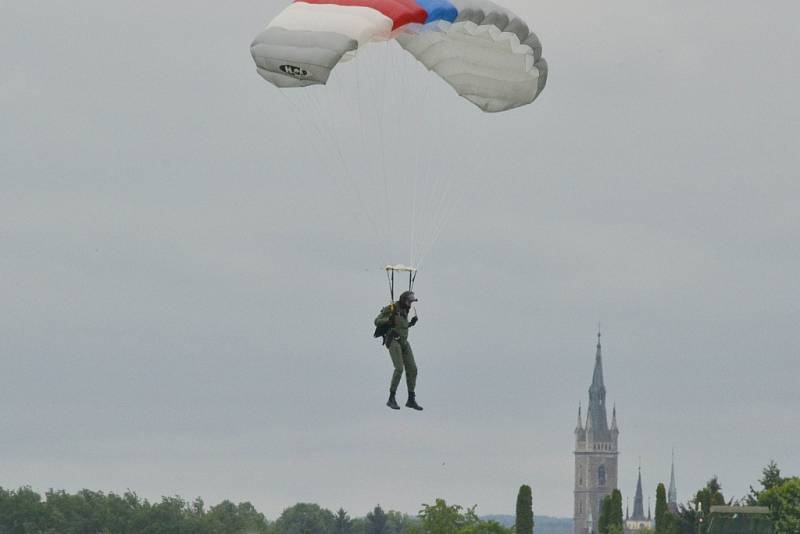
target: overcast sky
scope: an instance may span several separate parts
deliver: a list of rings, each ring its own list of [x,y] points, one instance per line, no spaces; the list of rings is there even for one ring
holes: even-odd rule
[[[480,172],[467,173],[463,209],[456,209],[418,278],[420,323],[411,335],[420,371],[418,398],[425,412],[390,412],[384,405],[391,365],[387,354],[371,336],[371,320],[386,298],[384,242],[377,246],[353,195],[331,181],[301,128],[292,128],[287,101],[257,75],[247,47],[283,1],[204,2],[0,0],[0,486],[136,491],[149,499],[167,495],[251,501],[271,518],[296,501],[312,501],[361,516],[377,503],[412,514],[438,496],[489,513],[512,513],[518,485],[531,484],[536,514],[572,516],[574,426],[578,401],[586,405],[598,322],[602,322],[607,397],[619,409],[621,491],[632,498],[639,456],[648,494],[669,477],[670,449],[676,449],[679,499],[683,500],[716,473],[727,496],[743,496],[770,458],[789,474],[798,474],[800,323],[800,108],[797,104],[800,5],[795,1],[507,1],[540,35],[551,68],[548,87],[533,105],[496,116],[480,135]],[[473,112],[442,84],[431,105]],[[423,127],[412,136],[426,143],[433,134]]]

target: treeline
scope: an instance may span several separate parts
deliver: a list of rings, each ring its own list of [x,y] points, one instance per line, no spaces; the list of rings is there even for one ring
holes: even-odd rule
[[[180,497],[163,497],[160,502],[150,502],[129,491],[121,495],[83,490],[73,494],[62,491],[48,491],[43,496],[29,488],[14,490],[0,489],[0,534],[516,534],[532,534],[534,521],[529,486],[521,486],[517,501],[517,529],[507,528],[496,522],[479,518],[474,507],[467,508],[457,505],[449,505],[442,499],[436,499],[433,504],[423,504],[417,518],[377,506],[364,517],[353,518],[343,509],[333,512],[312,503],[299,503],[287,509],[274,521],[269,521],[248,502],[235,504],[227,500],[208,509],[200,498],[190,502]]]
[[[710,516],[711,507],[722,505],[738,505],[765,506],[769,508],[774,527],[773,534],[800,534],[800,477],[782,477],[779,469],[774,461],[762,470],[762,477],[759,481],[760,489],[750,488],[750,494],[740,499],[726,499],[723,493],[721,484],[716,476],[712,477],[704,487],[697,491],[691,500],[673,512],[668,509],[664,483],[658,485],[656,493],[655,524],[654,534],[707,534]],[[612,494],[603,501],[603,507],[597,526],[597,534],[623,534],[622,496],[617,489]],[[647,534],[646,530],[639,533]]]
[[[0,534],[136,534],[140,533],[159,534],[209,534],[238,533],[257,534],[274,532],[263,514],[259,513],[250,503],[234,504],[228,500],[207,509],[201,498],[190,502],[178,497],[166,497],[154,504],[128,491],[122,495],[84,490],[71,494],[64,491],[48,491],[43,496],[29,488],[7,490],[0,488]]]

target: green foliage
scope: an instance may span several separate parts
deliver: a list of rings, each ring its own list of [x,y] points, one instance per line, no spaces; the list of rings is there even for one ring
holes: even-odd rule
[[[249,503],[236,504],[226,501],[206,511],[202,499],[189,503],[178,497],[164,497],[159,503],[151,503],[130,492],[121,495],[83,490],[74,494],[51,490],[46,493],[44,499],[28,487],[13,491],[0,489],[0,534],[84,534],[88,533],[139,534],[227,534],[232,533],[263,534],[267,533],[267,520]]]
[[[786,480],[781,477],[780,470],[774,460],[771,460],[769,464],[762,470],[762,478],[758,480],[762,487],[762,491],[768,490],[780,485]],[[750,505],[757,505],[761,491],[757,491],[750,485],[750,494],[747,498],[747,503]]]
[[[367,527],[366,534],[388,534],[387,524],[388,518],[386,514],[378,504],[372,512],[368,513],[366,517],[367,521]]]
[[[458,505],[448,505],[444,499],[437,499],[433,505],[423,504],[419,514],[419,523],[412,526],[407,530],[408,534],[513,534],[513,530],[504,527],[493,521],[482,521],[477,515],[474,507],[466,509]]]
[[[340,508],[337,512],[335,518],[333,534],[350,534],[351,530],[352,522],[351,518],[343,508]]]
[[[612,534],[623,529],[624,518],[622,508],[622,498],[620,490],[613,490],[612,494],[604,498],[602,502],[601,514],[597,522],[597,530],[598,534]]]
[[[612,498],[610,495],[603,498],[600,517],[598,518],[596,527],[598,534],[609,534],[610,518],[612,514]]]
[[[494,521],[480,521],[473,524],[467,525],[460,530],[458,534],[512,534],[514,531],[505,527],[499,523]]]
[[[457,534],[462,527],[478,521],[473,509],[468,509],[465,513],[460,505],[456,505],[448,506],[444,499],[436,499],[434,505],[423,504],[423,507],[418,514],[424,534]]]
[[[532,507],[532,493],[531,488],[527,485],[522,485],[519,490],[517,498],[516,507],[515,534],[533,534],[534,528],[534,519]]]
[[[781,477],[780,470],[773,459],[762,471],[762,478],[759,480],[764,490],[769,490],[781,485],[786,480]]]
[[[416,519],[402,513],[395,511],[389,511],[387,514],[387,534],[401,534],[405,533],[417,522]]]
[[[659,483],[657,487],[656,494],[655,517],[655,534],[667,534],[670,525],[668,525],[670,515],[667,506],[666,490],[663,483]]]
[[[316,504],[310,503],[299,503],[284,510],[280,517],[276,520],[272,530],[273,534],[332,534],[334,528],[335,520],[334,514],[328,510],[323,508]]]
[[[704,488],[697,492],[693,503],[699,508],[700,512],[699,519],[698,534],[706,534],[709,523],[711,506],[724,505],[726,504],[719,482],[716,475],[709,480]]]
[[[726,502],[722,493],[722,488],[716,476],[715,476],[707,482],[706,486],[697,492],[694,499],[690,502],[688,506],[681,506],[678,515],[673,517],[670,534],[706,534],[709,522],[710,510],[711,506],[721,505],[725,505]]]
[[[611,495],[611,506],[609,518],[609,534],[613,534],[610,529],[613,527],[623,528],[624,524],[624,520],[622,504],[622,496],[620,490],[614,489]]]
[[[236,504],[226,500],[211,508],[200,522],[204,530],[215,533],[234,532],[248,533],[266,532],[266,519],[264,515],[258,512],[252,504],[247,502]],[[202,501],[199,501],[200,507],[202,507]]]
[[[800,477],[783,479],[778,485],[773,485],[761,492],[758,497],[758,505],[769,506],[773,520],[774,534],[795,534],[800,532]]]

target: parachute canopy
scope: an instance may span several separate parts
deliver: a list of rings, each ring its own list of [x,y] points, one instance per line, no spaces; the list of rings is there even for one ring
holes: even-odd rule
[[[372,42],[394,39],[428,69],[434,71],[462,96],[487,112],[503,111],[532,103],[545,86],[548,69],[539,40],[524,21],[510,11],[486,0],[304,0],[294,2],[281,11],[253,41],[251,51],[258,73],[268,81],[281,88],[293,88],[326,83],[337,64],[354,56],[358,49]]]

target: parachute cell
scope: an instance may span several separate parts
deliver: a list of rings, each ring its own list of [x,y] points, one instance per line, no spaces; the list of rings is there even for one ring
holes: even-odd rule
[[[299,87],[327,83],[333,67],[370,42],[394,39],[420,62],[447,82],[459,94],[487,112],[503,111],[531,103],[545,87],[548,65],[541,56],[541,43],[525,22],[510,11],[486,0],[302,0],[287,6],[252,43],[251,52],[260,75],[278,87]]]

